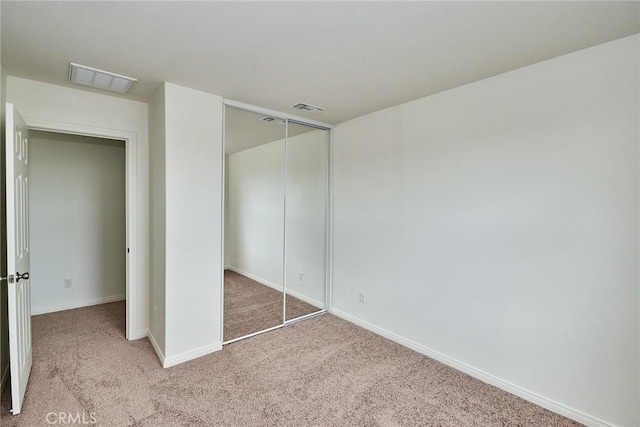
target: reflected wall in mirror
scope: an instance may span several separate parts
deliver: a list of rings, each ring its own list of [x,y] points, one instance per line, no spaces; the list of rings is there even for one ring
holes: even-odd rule
[[[287,175],[285,228],[286,242],[285,248],[286,270],[286,321],[324,310],[326,306],[326,278],[328,165],[328,131],[289,121],[286,147],[286,157]]]
[[[228,341],[283,324],[284,243],[285,139],[286,126],[283,120],[227,106],[225,110],[225,221],[224,322],[223,340]]]

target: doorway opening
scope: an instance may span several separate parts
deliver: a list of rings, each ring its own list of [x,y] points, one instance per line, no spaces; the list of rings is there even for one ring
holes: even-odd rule
[[[125,325],[125,335],[127,340],[134,340],[146,336],[146,330],[138,331],[138,306],[137,253],[137,168],[136,164],[137,142],[137,137],[135,133],[113,129],[50,121],[31,118],[25,119],[30,133],[43,132],[50,134],[59,134],[74,137],[85,137],[94,138],[105,143],[124,144],[125,158],[125,171],[124,175],[125,185],[125,242],[121,250],[125,257]],[[75,285],[72,279],[71,288]]]
[[[119,329],[126,335],[126,196],[126,158],[125,141],[78,135],[32,130],[29,134],[29,222],[31,269],[30,274],[31,314],[38,315],[100,304],[120,302],[111,307]]]

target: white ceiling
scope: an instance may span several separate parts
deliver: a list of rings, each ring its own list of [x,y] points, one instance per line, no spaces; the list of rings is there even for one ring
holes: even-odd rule
[[[288,107],[302,101],[326,107],[328,111],[308,117],[319,121],[334,123],[581,49],[640,32],[640,2],[628,2],[298,2],[15,2],[3,0],[1,4],[2,65],[9,75],[66,85],[69,61],[139,78],[129,97],[147,102],[163,80],[221,95],[227,98],[276,110],[305,115]]]

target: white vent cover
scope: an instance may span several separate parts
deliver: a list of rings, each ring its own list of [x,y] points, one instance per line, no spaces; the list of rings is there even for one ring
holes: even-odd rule
[[[285,121],[281,119],[276,118],[269,116],[264,116],[266,117],[262,117],[261,120],[268,123],[272,123],[278,125],[284,125],[285,123]]]
[[[69,73],[69,81],[74,83],[121,94],[128,94],[136,83],[137,79],[77,64],[70,62]]]
[[[325,110],[325,108],[306,103],[302,102],[298,102],[290,107],[306,112],[311,113],[317,113],[321,112]]]

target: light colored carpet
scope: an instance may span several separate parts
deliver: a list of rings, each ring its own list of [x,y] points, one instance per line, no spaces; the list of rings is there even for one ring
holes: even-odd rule
[[[225,269],[224,308],[224,341],[226,341],[283,324],[283,293],[235,272]],[[287,320],[295,318],[318,311],[320,309],[287,294],[286,304]]]
[[[120,302],[33,317],[34,364],[22,414],[15,416],[8,415],[8,393],[3,394],[1,426],[47,426],[47,412],[95,413],[96,425],[111,426],[400,426],[571,426],[573,422],[378,336],[331,315],[320,316],[226,346],[222,351],[167,369],[161,368],[148,340],[126,341],[124,337],[125,303]]]

